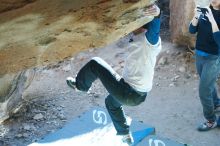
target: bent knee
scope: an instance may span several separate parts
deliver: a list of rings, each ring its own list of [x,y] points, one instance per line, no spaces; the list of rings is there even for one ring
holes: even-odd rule
[[[144,102],[146,98],[147,97],[143,97],[139,99],[137,103],[138,105]]]
[[[136,98],[133,100],[134,101],[130,103],[130,106],[137,106],[144,102],[146,98],[146,96],[142,97],[144,96]]]

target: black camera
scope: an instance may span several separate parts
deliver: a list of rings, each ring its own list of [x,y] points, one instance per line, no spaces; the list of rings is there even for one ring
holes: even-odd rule
[[[207,8],[197,7],[197,8],[200,13],[201,11],[203,15],[204,14],[208,13],[208,9]]]

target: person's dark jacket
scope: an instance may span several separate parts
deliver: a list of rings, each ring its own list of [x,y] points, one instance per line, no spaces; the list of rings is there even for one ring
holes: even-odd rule
[[[197,37],[196,44],[195,48],[198,50],[202,51],[209,54],[215,55],[219,55],[220,53],[220,31],[213,33],[211,24],[208,19],[205,15],[201,15],[198,21],[199,21],[197,26],[193,26],[192,23],[191,23],[189,27],[189,31],[192,35],[193,34],[197,33]],[[219,28],[220,28],[220,10],[215,10],[211,7],[210,7],[212,11],[214,17],[217,23]]]

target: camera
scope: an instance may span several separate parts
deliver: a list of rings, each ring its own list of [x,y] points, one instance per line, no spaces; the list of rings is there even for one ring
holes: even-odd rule
[[[201,12],[203,13],[201,14],[205,14],[209,11],[208,10],[207,8],[197,7],[198,11]]]

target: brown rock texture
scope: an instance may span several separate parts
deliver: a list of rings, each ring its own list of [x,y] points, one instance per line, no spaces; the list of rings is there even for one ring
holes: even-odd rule
[[[194,46],[195,39],[193,36],[189,34],[188,29],[189,24],[194,14],[194,10],[196,5],[199,5],[203,7],[209,5],[209,1],[207,0],[170,0],[170,22],[171,40],[175,43],[176,43],[180,45],[189,46]]]
[[[74,0],[37,0],[37,1],[19,9],[18,9],[0,14],[0,59],[1,63],[0,68],[0,76],[10,73],[14,73],[32,67],[45,65],[60,61],[81,51],[89,48],[100,47],[115,41],[148,22],[153,18],[143,16],[143,9],[154,2],[154,0],[141,0],[136,3],[125,3],[121,0],[80,0],[82,1]]]
[[[0,13],[3,12],[18,8],[22,7],[29,3],[36,1],[34,0],[0,0]]]

